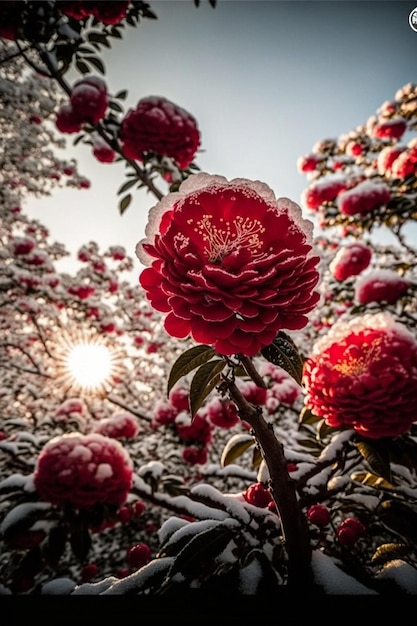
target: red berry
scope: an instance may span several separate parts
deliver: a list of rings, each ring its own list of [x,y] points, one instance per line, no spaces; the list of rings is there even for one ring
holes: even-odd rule
[[[149,546],[144,543],[140,543],[130,548],[127,553],[127,560],[130,567],[137,569],[145,565],[150,561],[151,557],[151,550]]]
[[[98,568],[96,564],[92,563],[89,564],[85,566],[84,566],[81,572],[81,578],[83,583],[85,583],[91,581],[96,575],[98,571]]]
[[[272,500],[272,497],[270,493],[269,489],[265,488],[261,482],[250,485],[243,494],[244,499],[250,504],[257,506],[261,508],[266,508]]]
[[[309,507],[307,511],[307,518],[309,522],[321,528],[327,526],[330,522],[331,517],[328,508],[320,504],[316,504]]]
[[[125,506],[123,508],[122,506],[118,512],[118,520],[123,524],[128,522],[131,520],[133,515],[132,511],[129,507]]]
[[[352,517],[351,518],[347,518],[338,526],[337,531],[337,536],[340,542],[344,545],[349,546],[353,546],[357,541],[361,537],[365,534],[365,526],[361,523],[359,519]]]

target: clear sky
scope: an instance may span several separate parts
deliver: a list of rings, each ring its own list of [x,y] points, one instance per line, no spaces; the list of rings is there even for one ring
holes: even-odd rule
[[[162,95],[189,111],[198,121],[202,137],[202,153],[195,159],[202,170],[229,178],[242,177],[261,180],[273,188],[277,196],[287,196],[300,203],[302,190],[308,185],[305,176],[297,173],[296,162],[298,157],[309,152],[316,141],[340,135],[364,123],[384,101],[393,99],[396,91],[405,84],[417,82],[417,34],[409,25],[408,18],[417,1],[311,0],[219,0],[214,10],[207,0],[201,0],[198,9],[192,0],[149,0],[150,6],[158,16],[157,20],[143,20],[137,28],[127,27],[124,40],[114,40],[112,51],[103,55],[109,92],[128,89],[126,108],[135,106],[138,100],[149,95]],[[116,191],[124,180],[124,165],[97,163],[86,146],[71,147],[72,137],[68,136],[69,155],[76,156],[80,171],[92,181],[90,190],[58,191],[50,198],[37,200],[26,205],[27,212],[48,226],[54,239],[64,243],[71,252],[91,240],[97,241],[103,251],[110,245],[124,245],[133,258],[135,245],[143,236],[148,210],[156,201],[151,194],[138,192],[123,217],[118,214]],[[137,275],[142,268],[137,260]]]

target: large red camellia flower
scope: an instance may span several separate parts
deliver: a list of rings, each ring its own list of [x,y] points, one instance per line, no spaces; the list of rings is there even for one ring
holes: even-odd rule
[[[417,342],[407,328],[396,322],[385,312],[353,319],[346,323],[339,322],[334,325],[326,337],[319,339],[313,349],[311,357],[306,360],[304,370],[304,383],[306,391],[305,404],[316,415],[323,418],[330,427],[352,429],[367,438],[393,437],[406,433],[417,418],[416,412],[415,393],[417,382]]]
[[[121,138],[124,153],[128,158],[143,161],[147,154],[171,158],[179,168],[186,169],[192,161],[200,145],[201,138],[195,118],[185,110],[163,97],[149,96],[140,100],[135,109],[130,109],[123,120],[121,128]]]
[[[320,296],[314,289],[320,276],[316,268],[320,257],[312,255],[312,224],[302,218],[300,206],[286,198],[276,198],[272,190],[264,183],[242,179],[227,181],[224,177],[197,173],[184,181],[178,191],[167,195],[150,211],[145,239],[139,242],[136,249],[139,260],[147,266],[138,279],[154,309],[167,313],[164,327],[171,336],[181,338],[191,335],[196,342],[212,345],[217,352],[224,355],[241,353],[248,356],[256,355],[262,347],[269,345],[281,329],[301,329],[308,322],[307,315],[314,307]]]
[[[38,457],[34,473],[34,485],[42,499],[55,505],[70,504],[80,509],[102,504],[120,506],[125,503],[133,481],[133,464],[127,452],[117,440],[95,433],[84,435],[76,432],[55,437],[46,444]]]

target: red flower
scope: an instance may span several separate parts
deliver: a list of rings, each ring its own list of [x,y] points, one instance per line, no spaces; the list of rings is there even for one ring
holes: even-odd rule
[[[85,583],[89,582],[97,575],[98,571],[98,567],[95,563],[91,563],[86,565],[82,568],[81,575],[81,579],[83,583]]]
[[[99,21],[108,25],[112,25],[120,23],[125,16],[129,5],[129,1],[115,0],[117,1],[92,1],[80,0],[78,1],[65,1],[59,2],[59,7],[63,14],[69,17],[77,20],[81,20],[93,15]]]
[[[299,157],[297,161],[297,168],[300,173],[304,173],[316,170],[318,165],[322,159],[319,155],[313,154],[310,154]]]
[[[336,254],[333,260],[330,264],[329,269],[334,278],[339,281],[343,281],[353,276],[360,274],[363,270],[367,268],[371,260],[372,252],[368,246],[360,242],[355,242],[342,247],[341,247]]]
[[[150,96],[140,100],[135,109],[130,109],[123,120],[121,128],[121,137],[124,154],[129,158],[141,161],[149,154],[173,159],[180,169],[186,169],[192,161],[200,145],[200,134],[195,118],[188,112],[163,97]]]
[[[100,421],[95,428],[94,431],[108,437],[116,439],[123,439],[125,438],[132,439],[136,437],[139,431],[139,424],[137,418],[133,415],[129,413],[117,413],[111,417],[100,420]]]
[[[346,190],[347,186],[347,183],[344,177],[341,178],[339,174],[329,175],[318,181],[314,181],[303,193],[303,200],[309,210],[316,210],[320,208],[322,204],[329,202],[333,202],[342,191]]]
[[[256,355],[262,347],[270,344],[281,329],[301,329],[308,321],[307,315],[319,300],[319,294],[313,290],[320,278],[316,268],[319,258],[312,255],[311,222],[302,219],[300,207],[285,197],[276,199],[271,189],[261,182],[237,178],[229,182],[223,177],[203,174],[189,176],[177,192],[169,194],[150,211],[147,238],[137,245],[137,255],[144,265],[152,265],[142,272],[139,280],[154,308],[166,313],[165,328],[172,337],[183,338],[191,335],[196,342],[210,344],[222,355],[242,353],[248,356]]]
[[[269,489],[265,487],[262,483],[258,482],[251,485],[243,492],[243,497],[248,503],[261,508],[267,508],[268,506],[273,500]]]
[[[304,368],[304,383],[306,391],[305,404],[317,416],[323,418],[329,426],[337,428],[350,428],[368,438],[394,437],[407,432],[416,419],[415,406],[415,390],[417,383],[417,342],[411,333],[387,314],[379,313],[352,320],[347,323],[340,322],[335,324],[326,336],[319,340],[314,347],[310,358],[306,360]]]
[[[176,387],[170,391],[169,400],[173,407],[178,411],[190,411],[189,398],[189,392],[187,389],[180,387]]]
[[[94,124],[98,123],[104,116],[106,112],[108,104],[107,91],[106,85],[103,80],[95,76],[89,76],[76,82],[73,87],[70,99],[70,106],[72,109],[74,117],[84,122],[88,122]]]
[[[80,131],[82,127],[82,122],[75,113],[70,103],[64,103],[60,108],[57,114],[55,123],[57,128],[60,132],[71,134],[75,133]]]
[[[68,289],[68,293],[72,295],[76,295],[78,297],[82,300],[84,300],[88,298],[95,293],[95,289],[93,286],[89,285],[82,285],[78,286],[70,286]]]
[[[98,161],[105,163],[112,163],[116,157],[115,153],[108,145],[103,142],[98,142],[96,141],[93,147],[93,154]]]
[[[342,544],[351,547],[365,534],[366,530],[365,526],[360,522],[360,520],[354,517],[347,518],[340,523],[336,531],[338,539]]]
[[[127,553],[127,560],[130,567],[137,569],[142,567],[150,561],[151,557],[151,550],[147,543],[140,543],[130,548]]]
[[[396,272],[389,270],[378,270],[360,277],[355,285],[355,299],[361,304],[368,304],[372,302],[386,302],[389,304],[395,303],[398,299],[408,291],[410,285],[408,281],[400,276]]]
[[[13,240],[12,245],[12,251],[15,256],[26,255],[30,253],[36,246],[36,241],[29,237],[23,238],[17,238]]]
[[[204,448],[193,446],[189,446],[184,449],[182,454],[183,460],[192,465],[203,465],[207,462],[208,456],[207,449],[203,447]]]
[[[376,124],[372,130],[373,135],[378,138],[400,139],[406,130],[407,128],[407,121],[403,118],[394,118],[387,120],[383,121]]]
[[[37,460],[34,475],[34,485],[42,499],[55,505],[70,504],[77,508],[87,508],[99,503],[120,506],[125,502],[132,484],[133,464],[127,452],[118,441],[95,433],[86,435],[72,433],[53,438],[43,448]]]
[[[341,193],[338,197],[338,206],[340,213],[347,215],[357,215],[364,216],[373,210],[384,205],[390,200],[391,196],[390,188],[385,183],[379,182],[379,183],[367,180],[362,182],[350,189]]]
[[[175,422],[176,431],[179,437],[185,441],[190,442],[198,442],[204,445],[208,444],[211,440],[212,436],[212,427],[209,421],[205,417],[198,413],[191,422],[191,419],[185,422],[179,421]]]
[[[206,408],[208,417],[212,424],[218,427],[229,429],[236,425],[239,421],[238,411],[236,405],[231,401],[227,399],[224,400],[216,397],[207,404]]]
[[[329,509],[322,505],[317,504],[309,507],[307,511],[307,518],[309,522],[321,528],[327,526],[330,522],[331,518]]]

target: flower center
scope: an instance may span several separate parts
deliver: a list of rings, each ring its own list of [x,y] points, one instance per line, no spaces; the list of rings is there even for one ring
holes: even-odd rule
[[[216,263],[220,263],[228,255],[244,247],[250,250],[252,257],[258,255],[263,246],[263,241],[260,236],[265,232],[265,228],[262,224],[260,220],[241,216],[237,216],[233,223],[227,222],[222,218],[216,219],[216,223],[213,223],[213,215],[208,214],[204,214],[200,220],[196,221],[194,231],[200,235],[205,244],[205,251],[209,262]],[[191,224],[195,221],[191,219],[187,222]]]
[[[377,340],[369,344],[363,344],[360,346],[352,345],[345,351],[344,358],[341,362],[334,365],[334,369],[335,369],[345,376],[353,376],[360,377],[364,372],[368,371],[370,363],[377,360],[381,353],[381,341]]]

